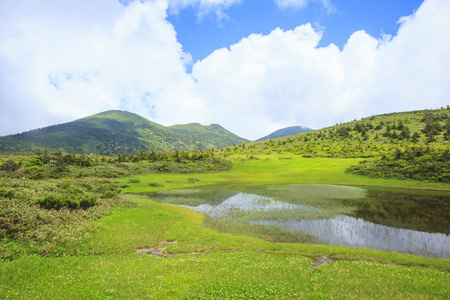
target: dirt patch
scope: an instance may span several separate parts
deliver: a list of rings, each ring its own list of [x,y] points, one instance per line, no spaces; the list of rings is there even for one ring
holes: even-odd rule
[[[332,262],[335,260],[328,258],[330,257],[323,256],[322,258],[318,260],[313,263],[313,267],[318,267],[328,262]]]
[[[172,245],[177,244],[177,241],[172,242],[164,241],[162,242],[160,242],[158,247],[156,248],[146,248],[137,250],[134,254],[148,254],[153,256],[164,257],[168,257],[173,255],[165,254],[164,255],[163,250],[169,246]]]

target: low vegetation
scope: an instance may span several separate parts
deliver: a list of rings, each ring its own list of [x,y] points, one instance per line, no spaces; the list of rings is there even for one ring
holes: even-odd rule
[[[7,259],[17,258],[24,255],[35,254],[50,256],[72,253],[71,246],[76,242],[85,238],[86,233],[91,229],[95,220],[113,212],[113,210],[134,205],[128,200],[119,197],[120,189],[127,188],[127,184],[120,184],[112,178],[141,174],[209,172],[230,169],[231,162],[214,157],[213,152],[141,152],[129,155],[120,154],[114,157],[58,152],[51,153],[45,150],[21,155],[9,155],[0,157],[0,239],[0,258]],[[147,185],[151,187],[162,187],[165,185],[150,181]],[[190,182],[196,182],[194,178],[190,178]],[[129,184],[140,182],[131,180]]]
[[[126,207],[134,204],[118,197],[119,191],[112,181],[102,179],[74,180],[64,179],[56,181],[39,181],[27,179],[18,179],[1,177],[0,185],[0,259],[13,259],[32,254],[38,254],[44,256],[59,256],[68,251],[64,249],[86,238],[86,234],[94,225],[93,221],[110,213],[120,207]]]
[[[366,158],[347,171],[363,175],[382,178],[417,179],[450,183],[449,170],[450,148],[449,144],[450,134],[450,107],[434,110],[429,110],[387,114],[374,116],[309,132],[281,138],[229,147],[223,150],[224,156],[236,154],[252,156],[271,153],[284,154],[294,154],[306,158],[326,157],[331,158]]]
[[[187,152],[183,151],[165,152],[143,151],[127,155],[125,154],[120,154],[113,157],[94,155],[77,154],[73,151],[65,153],[61,151],[51,152],[45,150],[19,155],[8,155],[0,156],[0,176],[16,178],[44,179],[51,178],[55,179],[67,177],[76,178],[92,177],[105,178],[113,178],[137,174],[160,173],[182,173],[209,172],[227,170],[231,168],[231,161],[220,158],[213,151],[195,152]]]
[[[378,156],[371,159],[361,161],[358,165],[351,167],[346,171],[373,177],[427,180],[450,183],[450,146],[406,146],[397,148],[393,151]]]
[[[450,259],[433,258],[367,249],[304,243],[315,241],[309,236],[300,237],[278,227],[250,225],[246,222],[255,216],[215,221],[201,214],[175,204],[199,205],[201,197],[216,205],[240,190],[266,195],[278,200],[292,196],[287,202],[316,206],[327,216],[343,213],[378,211],[374,221],[394,226],[401,221],[400,211],[408,208],[406,199],[390,199],[383,203],[360,204],[361,188],[344,185],[362,186],[371,193],[379,192],[377,186],[401,188],[407,193],[420,194],[425,190],[436,190],[442,209],[438,216],[446,227],[449,189],[449,113],[447,109],[380,115],[293,136],[199,152],[174,151],[170,152],[140,151],[112,156],[83,154],[79,151],[55,151],[39,150],[23,153],[5,153],[0,156],[0,299],[80,299],[317,299],[449,299]],[[420,209],[426,208],[422,198],[417,197],[410,201],[417,202]],[[298,197],[298,183],[303,183],[302,197]],[[418,214],[418,219],[427,221],[428,214]],[[163,197],[168,204],[158,203],[158,197]],[[417,222],[410,227],[428,225]],[[315,184],[328,184],[326,189]]]

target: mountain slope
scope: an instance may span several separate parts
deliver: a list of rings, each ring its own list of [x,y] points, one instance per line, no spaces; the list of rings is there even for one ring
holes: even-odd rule
[[[304,132],[311,131],[312,129],[307,127],[297,126],[290,126],[292,127],[288,127],[277,130],[268,135],[257,140],[255,141],[260,141],[270,139],[281,137],[285,136],[292,135]]]
[[[204,126],[195,122],[190,124],[182,125],[177,125],[169,126],[168,128],[177,133],[201,140],[208,141],[211,143],[211,146],[218,147],[225,147],[231,145],[243,143],[248,142],[248,140],[242,138],[228,131],[219,125],[217,124],[212,124],[208,126]]]
[[[109,155],[120,153],[130,153],[142,150],[168,151],[175,150],[203,150],[215,147],[223,147],[246,141],[236,136],[217,125],[203,126],[199,124],[187,131],[168,128],[148,120],[136,114],[124,111],[112,110],[59,125],[55,125],[23,133],[0,138],[0,151],[29,151],[34,149],[67,150],[72,149],[77,152],[94,153]],[[214,127],[218,126],[222,129],[214,131],[214,140],[203,136],[203,132],[211,132]],[[237,138],[230,140],[230,135]],[[184,125],[180,125],[182,129]]]
[[[450,133],[450,108],[391,113],[372,116],[320,129],[282,137],[248,143],[245,148],[240,147],[241,152],[256,153],[290,153],[310,157],[314,156],[327,157],[372,157],[383,151],[387,151],[405,146],[423,146],[428,147],[442,146],[449,147]]]
[[[374,177],[423,180],[450,183],[450,107],[445,108],[385,114],[369,117],[308,132],[304,132],[299,134],[244,144],[240,147],[230,147],[225,150],[227,154],[251,155],[254,159],[257,154],[268,155],[274,153],[288,156],[295,155],[307,158],[319,157],[336,158],[362,158],[359,164],[349,168],[348,172]]]

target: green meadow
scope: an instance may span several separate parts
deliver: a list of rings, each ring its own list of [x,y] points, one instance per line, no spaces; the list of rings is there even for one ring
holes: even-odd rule
[[[347,173],[346,169],[362,160],[361,158],[302,158],[298,156],[286,154],[265,154],[267,155],[241,156],[235,155],[231,157],[233,164],[233,170],[211,173],[187,174],[176,174],[172,173],[162,174],[152,174],[138,175],[119,179],[120,183],[130,185],[122,190],[126,193],[141,193],[178,188],[211,185],[217,185],[229,187],[243,188],[279,184],[305,183],[318,184],[331,184],[361,186],[375,186],[438,190],[450,190],[450,185],[443,183],[426,181],[373,178]],[[149,187],[149,182],[160,183],[161,187]],[[190,178],[200,179],[195,182],[190,182]],[[133,183],[129,180],[138,179],[139,183]]]
[[[386,187],[420,192],[424,190],[449,192],[450,185],[444,183],[412,180],[378,179],[347,173],[346,169],[359,162],[359,158],[306,158],[285,154],[252,155],[231,156],[233,166],[230,170],[204,173],[159,173],[135,175],[115,179],[122,193],[113,204],[103,208],[100,216],[74,235],[83,237],[65,240],[51,251],[40,253],[30,251],[11,259],[4,258],[0,263],[0,299],[450,299],[450,259],[433,258],[367,249],[296,242],[273,242],[244,231],[227,232],[210,226],[208,218],[201,214],[180,206],[155,202],[152,196],[161,193],[170,195],[194,193],[207,185],[223,192],[215,197],[226,198],[228,190],[269,190],[273,195],[277,195],[276,187],[292,184],[322,184],[343,186],[343,193],[349,192],[344,186],[373,187]],[[1,251],[20,246],[17,242],[3,239]],[[316,200],[326,199],[326,194]]]

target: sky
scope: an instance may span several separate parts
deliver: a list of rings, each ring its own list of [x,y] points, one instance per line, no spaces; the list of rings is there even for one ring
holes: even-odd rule
[[[294,125],[321,128],[377,114],[444,107],[450,104],[450,0],[444,0],[228,0],[16,0],[0,0],[0,136],[12,134],[70,121],[111,109],[118,109],[133,112],[165,126],[195,122],[206,125],[216,123],[244,138],[254,140],[281,128]]]

